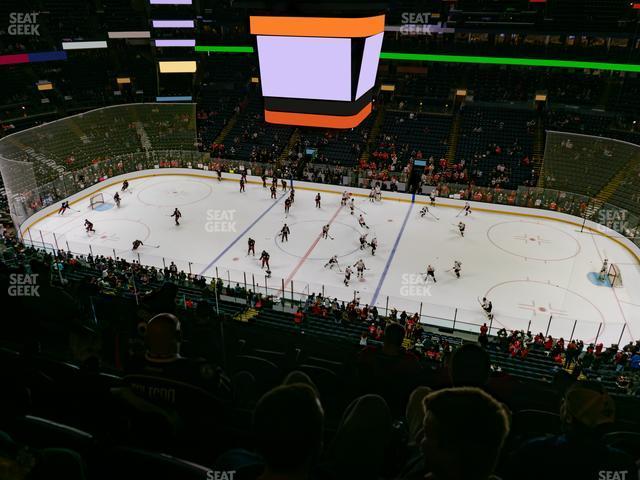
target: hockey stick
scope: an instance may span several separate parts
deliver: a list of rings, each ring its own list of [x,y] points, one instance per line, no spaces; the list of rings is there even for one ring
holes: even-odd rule
[[[465,210],[464,206],[463,209],[460,210],[456,216],[456,217],[460,217],[458,216]]]
[[[434,214],[429,211],[426,212],[428,213],[434,218],[437,220],[439,220],[439,217],[435,216]]]

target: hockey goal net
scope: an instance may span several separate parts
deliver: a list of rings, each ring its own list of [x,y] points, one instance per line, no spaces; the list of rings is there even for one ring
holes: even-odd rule
[[[619,267],[615,264],[611,264],[608,269],[607,276],[611,287],[622,287],[622,279]]]
[[[104,204],[104,198],[102,193],[98,193],[93,195],[90,197],[90,207],[91,209],[95,209],[97,205],[102,204]]]

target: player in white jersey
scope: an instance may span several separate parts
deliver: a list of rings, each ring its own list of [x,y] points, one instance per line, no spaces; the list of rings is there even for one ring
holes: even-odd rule
[[[602,265],[599,275],[599,279],[600,281],[604,281],[608,271],[608,259],[605,258]]]
[[[375,191],[372,187],[369,193],[369,202],[374,202],[375,200]]]
[[[361,213],[358,219],[358,220],[360,227],[364,228],[369,229],[369,228],[366,223],[362,214]]]
[[[370,248],[371,246],[372,251],[371,252],[374,256],[377,249],[378,242],[376,237],[374,237],[369,244]]]
[[[456,260],[454,260],[453,268],[452,268],[457,278],[460,278],[461,266],[462,265],[460,261]]]
[[[345,270],[345,274],[344,281],[345,286],[349,286],[349,284],[352,272],[351,268],[348,265]]]
[[[379,183],[375,186],[374,190],[375,198],[377,201],[381,201],[381,188],[379,184]]]
[[[431,206],[435,206],[436,204],[436,202],[437,190],[432,190],[429,195],[430,197]]]
[[[341,203],[342,206],[346,206],[350,196],[350,194],[346,191],[345,190],[342,194]]]
[[[470,202],[465,202],[464,211],[466,216],[472,213],[471,211],[471,207],[469,203]]]
[[[427,267],[427,271],[425,277],[425,281],[430,277],[433,279],[434,283],[437,283],[437,281],[435,277],[435,270],[433,266],[429,264]]]
[[[356,267],[357,273],[357,277],[359,278],[363,278],[364,272],[366,268],[366,267],[363,260],[359,259],[353,266]]]
[[[458,227],[459,231],[461,236],[464,237],[464,233],[465,233],[466,226],[463,222],[459,222]]]

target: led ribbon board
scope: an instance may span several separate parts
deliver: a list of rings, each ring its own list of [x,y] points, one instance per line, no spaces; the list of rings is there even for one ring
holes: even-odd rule
[[[331,128],[352,128],[358,125],[371,113],[373,92],[384,32],[384,14],[375,17],[347,18],[250,16],[251,33],[257,36],[260,77],[265,104],[265,121],[272,123]]]

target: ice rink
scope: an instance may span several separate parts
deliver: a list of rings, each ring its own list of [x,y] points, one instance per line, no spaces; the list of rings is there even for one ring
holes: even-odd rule
[[[548,217],[544,211],[473,203],[472,215],[460,214],[463,202],[441,198],[423,219],[418,213],[429,197],[384,196],[383,201],[371,203],[363,190],[356,190],[354,216],[342,205],[338,187],[308,184],[295,186],[295,202],[286,218],[284,211],[284,194],[279,184],[276,200],[270,199],[270,192],[255,177],[247,186],[245,193],[240,193],[237,179],[225,178],[223,182],[195,174],[191,175],[162,175],[130,180],[130,191],[122,194],[121,208],[114,206],[113,194],[120,189],[120,182],[102,188],[105,204],[92,211],[88,195],[71,203],[74,211],[44,216],[23,231],[25,239],[78,253],[92,253],[140,260],[143,264],[161,266],[174,262],[183,270],[247,284],[248,288],[282,294],[283,283],[288,297],[293,292],[319,293],[345,300],[359,296],[361,303],[374,303],[384,311],[386,307],[422,313],[425,322],[436,325],[475,331],[486,320],[477,300],[486,295],[494,304],[493,334],[498,327],[526,329],[568,338],[572,335],[589,343],[597,337],[606,344],[636,339],[640,328],[640,283],[638,257],[618,241],[590,230],[580,231],[580,226]],[[598,284],[596,276],[605,257],[620,267],[624,286],[617,289]],[[363,258],[367,268],[363,279],[356,278],[355,269],[348,287],[343,284],[344,274],[324,267],[330,256],[337,254],[341,270]],[[378,238],[377,254],[359,248],[359,236],[364,230],[356,221],[361,213],[369,227],[367,239]],[[258,260],[261,250],[269,251],[272,277],[267,280]],[[422,280],[427,264],[435,266],[436,284]],[[285,221],[292,230],[288,242],[282,243],[277,235]],[[247,255],[247,238],[256,240],[256,257]],[[170,216],[175,206],[184,214],[178,227]],[[86,218],[95,224],[96,234],[87,234],[82,226]],[[455,260],[462,262],[462,276],[458,280],[451,269]],[[321,228],[330,223],[330,239],[320,239]],[[145,243],[136,253],[130,248],[135,238]],[[467,225],[464,237],[460,235],[456,224],[461,220]],[[316,209],[314,199],[319,190],[323,205]]]

